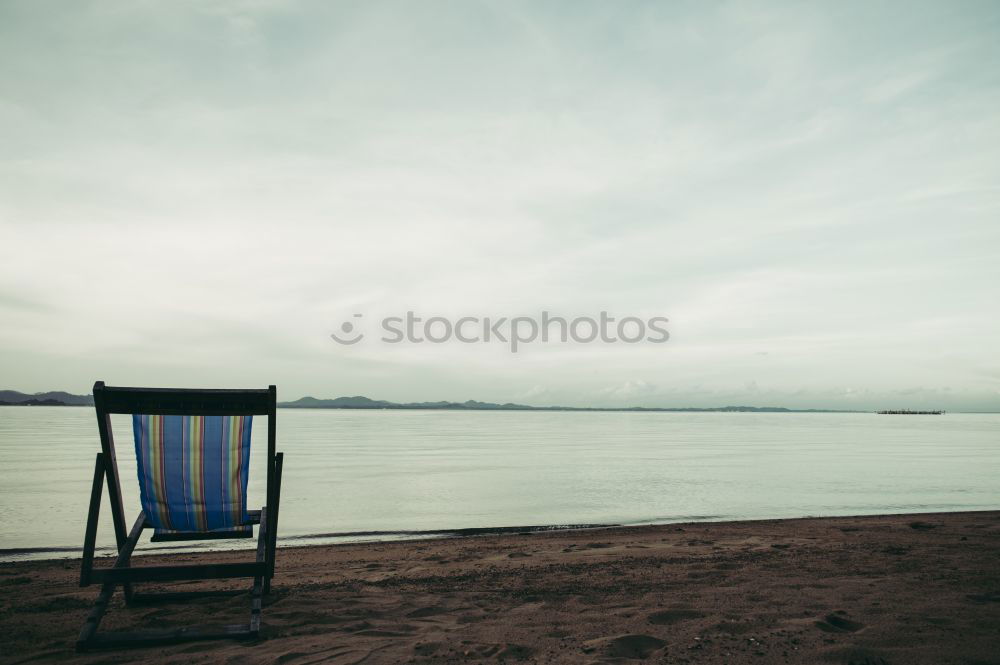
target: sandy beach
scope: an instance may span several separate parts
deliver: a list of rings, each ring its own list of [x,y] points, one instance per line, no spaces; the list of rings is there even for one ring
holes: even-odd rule
[[[481,662],[836,663],[868,665],[925,663],[1000,664],[1000,512],[963,513],[687,524],[281,549],[274,591],[265,605],[263,637],[255,643],[204,642],[136,650],[77,654],[72,651],[77,632],[97,589],[77,587],[77,560],[17,562],[0,565],[2,662],[120,663],[125,662],[228,663],[444,663]],[[118,593],[102,630],[243,622],[248,614],[247,595],[167,605],[125,607]],[[236,553],[138,557],[134,565],[235,559]],[[190,583],[173,589],[207,588],[211,583]]]

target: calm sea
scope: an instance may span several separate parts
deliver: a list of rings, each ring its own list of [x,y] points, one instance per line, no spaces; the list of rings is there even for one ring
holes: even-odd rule
[[[364,538],[356,532],[404,532],[529,525],[638,524],[676,521],[1000,509],[1000,415],[886,416],[866,414],[631,413],[284,410],[277,412],[279,450],[286,452],[280,534],[283,545]],[[0,558],[77,556],[82,543],[95,454],[100,450],[92,408],[56,407],[2,407],[0,417]],[[130,421],[124,416],[113,419],[129,526],[138,512],[138,493]],[[262,464],[266,433],[264,417],[254,422],[250,507],[263,504]],[[104,519],[98,544],[108,547],[114,543],[109,519]]]

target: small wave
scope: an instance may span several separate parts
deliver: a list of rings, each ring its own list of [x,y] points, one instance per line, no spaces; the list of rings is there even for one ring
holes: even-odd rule
[[[582,529],[605,528],[623,525],[608,523],[585,523],[583,524],[566,524],[461,528],[447,529],[415,530],[390,530],[368,531],[336,532],[300,535],[283,537],[283,540],[349,539],[379,538],[388,537],[414,538],[427,537],[458,537],[488,535],[496,535]]]

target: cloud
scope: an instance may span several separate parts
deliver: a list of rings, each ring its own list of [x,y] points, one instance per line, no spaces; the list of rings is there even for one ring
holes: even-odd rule
[[[990,3],[953,7],[935,3],[784,7],[497,3],[373,3],[259,2],[73,4],[56,12],[37,2],[5,3],[0,10],[0,271],[5,298],[0,353],[12,389],[87,388],[95,378],[212,383],[258,376],[292,394],[369,394],[402,401],[474,398],[506,402],[541,384],[552,400],[586,404],[611,386],[647,400],[813,400],[812,407],[856,403],[843,386],[882,395],[914,386],[952,386],[951,400],[980,407],[995,396],[998,334],[1000,173],[1000,82],[986,64],[1000,56],[993,29],[1000,10]],[[537,314],[669,316],[672,339],[666,346],[531,347],[516,355],[483,346],[333,348],[329,330],[355,312],[386,315],[408,309],[451,315],[508,316]],[[659,387],[642,394],[636,375]]]
[[[631,380],[619,385],[602,390],[600,394],[617,399],[631,399],[639,397],[643,397],[655,393],[656,387],[642,380]]]
[[[540,385],[536,385],[514,397],[517,399],[529,402],[534,402],[551,397],[551,391],[548,389]]]

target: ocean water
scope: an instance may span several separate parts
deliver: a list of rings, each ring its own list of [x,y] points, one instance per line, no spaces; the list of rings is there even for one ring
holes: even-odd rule
[[[613,524],[994,509],[1000,508],[1000,415],[884,416],[869,414],[533,412],[372,411],[279,409],[277,448],[285,453],[279,542],[288,545],[383,537],[412,537],[412,532],[526,525]],[[93,409],[70,407],[1,407],[0,412],[0,558],[78,556],[82,544],[95,455],[100,449]],[[138,513],[138,489],[129,417],[113,417],[128,526]],[[249,506],[263,505],[266,418],[254,422]],[[106,497],[98,545],[109,549],[114,543]],[[217,541],[195,547],[233,547],[233,541]],[[251,541],[236,541],[235,546],[252,547]],[[139,551],[158,549],[146,541]]]

